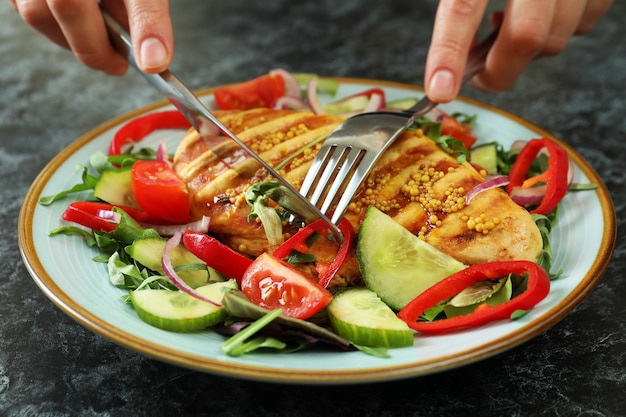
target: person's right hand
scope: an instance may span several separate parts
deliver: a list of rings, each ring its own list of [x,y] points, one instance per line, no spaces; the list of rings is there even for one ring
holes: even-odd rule
[[[113,75],[122,75],[129,65],[114,49],[110,42],[97,0],[9,0],[12,6],[26,22],[55,43],[72,51],[78,60],[88,67]],[[171,63],[174,45],[172,26],[169,14],[168,0],[103,0],[101,5],[128,28],[132,39],[135,57],[140,68],[147,73],[157,73],[166,69]]]

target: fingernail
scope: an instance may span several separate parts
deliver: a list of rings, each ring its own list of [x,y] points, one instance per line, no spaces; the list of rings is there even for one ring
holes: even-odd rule
[[[431,100],[439,102],[447,102],[452,100],[455,95],[455,82],[453,73],[448,70],[438,70],[433,76],[430,81],[428,95]]]
[[[167,59],[167,52],[163,43],[158,38],[148,38],[141,43],[140,53],[141,67],[146,70],[156,68],[163,66]]]

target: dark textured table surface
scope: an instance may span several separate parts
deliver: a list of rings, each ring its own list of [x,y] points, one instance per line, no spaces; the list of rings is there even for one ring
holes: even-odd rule
[[[0,415],[5,416],[240,416],[439,416],[443,415],[544,416],[626,416],[626,291],[623,284],[626,241],[619,232],[615,255],[599,285],[571,314],[536,338],[501,354],[452,370],[406,380],[348,386],[294,386],[241,380],[196,372],[163,363],[118,346],[82,327],[58,309],[36,286],[22,263],[16,236],[18,214],[23,198],[38,173],[58,152],[90,129],[118,115],[161,98],[134,72],[122,78],[111,78],[89,70],[76,63],[70,53],[53,46],[20,21],[4,0],[0,2],[0,223]],[[251,78],[276,67],[325,75],[386,79],[420,85],[436,1],[272,1],[256,2],[233,0],[227,2],[178,0],[172,3],[177,49],[173,69],[195,89]],[[626,3],[618,0],[604,20],[588,36],[574,39],[563,55],[535,62],[514,87],[504,94],[491,94],[466,88],[462,94],[502,107],[541,126],[567,141],[601,174],[612,194],[620,227],[626,206],[623,157],[626,153],[625,90],[626,48],[622,26],[626,18]]]

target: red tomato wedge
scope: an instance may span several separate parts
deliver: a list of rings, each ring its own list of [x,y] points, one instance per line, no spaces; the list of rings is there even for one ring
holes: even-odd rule
[[[241,284],[241,290],[253,303],[268,309],[282,309],[285,316],[302,319],[307,319],[320,311],[330,303],[333,294],[306,276],[300,271],[283,261],[265,253],[257,258],[244,273]]]
[[[463,143],[467,149],[470,149],[476,141],[478,139],[472,134],[472,130],[470,125],[462,123],[452,116],[446,114],[442,114],[442,118],[441,123],[442,128],[441,135],[451,136],[457,139]]]
[[[141,160],[133,163],[131,186],[136,200],[140,207],[153,217],[174,224],[182,224],[189,222],[190,210],[190,201],[186,185],[176,174],[166,161],[148,160]]]
[[[285,95],[285,83],[283,77],[278,74],[267,74],[251,80],[230,86],[217,88],[214,92],[216,103],[221,109],[228,110],[244,110],[261,107],[272,107],[277,99]]]

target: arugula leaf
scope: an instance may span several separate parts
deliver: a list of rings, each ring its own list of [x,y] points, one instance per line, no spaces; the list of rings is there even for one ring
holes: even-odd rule
[[[107,270],[110,282],[115,286],[119,288],[132,289],[138,288],[148,276],[147,273],[140,271],[136,265],[130,264],[126,261],[122,260],[118,252],[114,252],[109,259],[107,266]]]
[[[471,127],[473,127],[476,121],[478,116],[477,114],[471,115],[461,112],[455,112],[450,115],[459,121],[461,123],[469,125]]]
[[[273,321],[277,317],[281,315],[283,309],[276,309],[269,312],[258,319],[233,336],[226,340],[220,347],[221,351],[230,356],[240,356],[257,348],[262,345],[258,341],[250,342],[247,340],[254,335],[264,327]]]
[[[276,338],[260,335],[228,347],[224,353],[228,354],[230,356],[241,356],[259,349],[268,349],[283,350],[287,347],[286,343]]]
[[[415,120],[415,122],[412,128],[420,128],[426,136],[437,143],[444,152],[456,157],[459,163],[463,163],[467,161],[470,155],[469,151],[461,141],[451,136],[446,135],[442,135],[442,126],[440,122],[434,121],[424,117]]]
[[[351,346],[350,342],[327,329],[309,321],[301,320],[280,315],[274,319],[275,324],[300,331],[304,335],[308,335],[313,336],[306,339],[309,341],[317,341],[347,349]],[[238,320],[243,319],[257,320],[267,314],[270,310],[265,309],[254,304],[239,290],[231,290],[224,295],[222,303],[230,316]]]
[[[551,231],[554,223],[556,222],[558,215],[558,211],[559,207],[558,207],[547,216],[538,214],[532,214],[531,216],[539,229],[543,243],[543,250],[537,263],[547,271],[551,281],[557,278],[563,273],[562,268],[554,272],[551,271],[552,267],[553,255],[549,237]]]
[[[579,191],[583,191],[594,190],[598,188],[598,184],[590,184],[574,183],[572,184],[571,184],[568,190],[569,191],[574,192]]]
[[[354,347],[360,351],[369,355],[381,358],[390,358],[391,356],[386,348],[378,347],[374,347],[361,345],[353,344]]]
[[[246,200],[252,209],[248,219],[251,220],[258,217],[262,224],[270,247],[276,247],[282,243],[284,239],[282,227],[282,220],[275,208],[269,206],[269,197],[263,194],[259,187],[252,186],[246,193]]]
[[[96,244],[96,240],[91,232],[78,227],[69,225],[64,225],[66,226],[61,226],[54,229],[47,234],[50,236],[61,235],[74,236],[78,236],[84,238],[88,247],[92,247]]]
[[[438,137],[435,141],[440,147],[443,151],[453,156],[456,156],[457,162],[462,163],[466,162],[469,158],[470,154],[469,151],[461,141],[451,136],[443,135]]]
[[[74,185],[70,189],[62,191],[54,195],[41,197],[39,201],[40,204],[46,206],[50,205],[56,201],[61,199],[71,194],[77,193],[85,191],[93,190],[97,181],[97,178],[89,173],[87,166],[78,166],[77,171],[82,169],[81,180],[82,178],[82,183]]]

